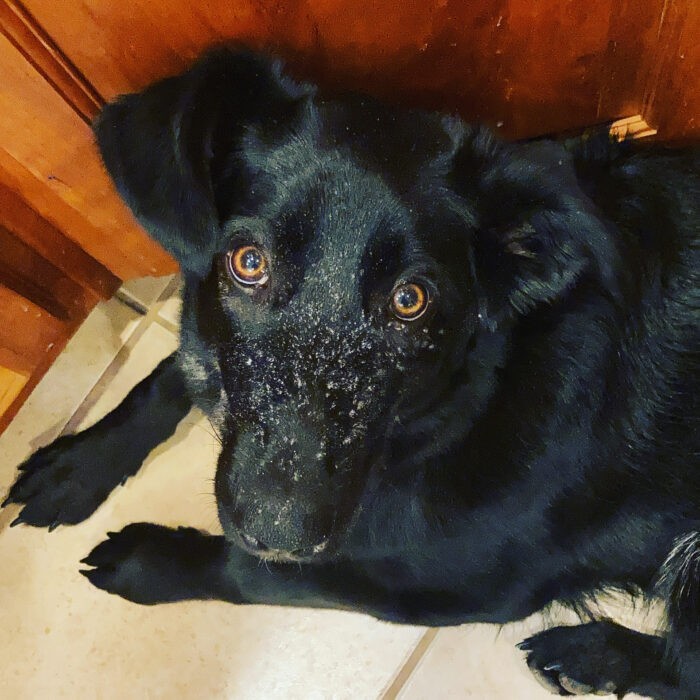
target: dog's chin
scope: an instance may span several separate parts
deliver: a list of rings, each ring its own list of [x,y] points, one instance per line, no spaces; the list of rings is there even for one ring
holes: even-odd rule
[[[332,549],[329,538],[305,550],[289,551],[270,548],[261,549],[250,545],[246,542],[245,536],[237,535],[233,537],[226,537],[237,546],[242,549],[248,554],[258,559],[262,562],[271,563],[286,563],[303,564],[316,563],[326,558]]]
[[[260,559],[261,561],[271,563],[296,563],[294,564],[315,563],[324,558],[324,553],[329,550],[329,539],[319,544],[302,553],[290,552],[279,550],[270,549],[263,551],[252,551],[243,544],[243,548],[250,554]]]

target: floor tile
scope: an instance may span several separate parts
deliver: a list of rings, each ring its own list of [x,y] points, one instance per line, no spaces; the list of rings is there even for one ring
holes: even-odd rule
[[[115,298],[97,306],[78,330],[56,361],[39,383],[12,422],[0,437],[0,488],[3,492],[14,477],[14,469],[24,459],[39,447],[47,444],[58,435],[66,423],[138,325],[141,317]]]
[[[111,530],[118,530],[130,522],[146,520],[175,526],[185,524],[220,533],[212,484],[218,445],[205,418],[193,411],[170,440],[152,452],[140,473],[114,492],[90,519],[75,527],[61,527],[52,533],[23,526],[7,529],[7,513],[0,514],[5,529],[0,534],[0,640],[4,670],[0,677],[0,697],[27,700],[42,698],[77,700],[139,698],[238,700],[285,700],[378,698],[423,634],[420,628],[392,626],[358,614],[258,606],[244,607],[215,602],[192,602],[150,607],[138,606],[93,588],[78,572],[80,560]],[[117,372],[82,419],[83,425],[95,420],[174,347],[174,335],[153,323],[138,340]]]
[[[471,698],[482,700],[550,700],[553,696],[536,682],[525,665],[525,654],[516,648],[516,644],[536,632],[556,624],[576,624],[580,621],[571,611],[553,610],[546,620],[539,614],[520,622],[500,627],[495,625],[475,624],[440,630],[413,673],[398,694],[399,700],[431,700],[437,697],[444,700]],[[635,610],[627,596],[610,596],[600,598],[598,609],[602,617],[609,617],[638,630],[652,633],[659,629],[660,607],[637,605]],[[587,695],[579,698],[592,700],[601,696]]]
[[[88,412],[81,411],[79,424],[71,426],[77,430],[81,430],[93,423],[121,402],[130,390],[134,386],[154,369],[160,361],[176,350],[179,344],[177,337],[171,332],[156,323],[150,323],[143,334],[122,360],[122,364],[104,389],[90,406]]]
[[[160,277],[146,277],[130,280],[124,283],[119,290],[128,297],[134,300],[144,307],[149,308],[162,294],[175,276],[171,275]]]
[[[174,326],[178,327],[180,322],[180,317],[182,302],[178,292],[164,302],[158,312],[158,316],[166,320]]]
[[[424,628],[391,626],[358,614],[199,602],[150,607],[137,606],[93,588],[78,573],[80,559],[111,530],[119,530],[128,523],[147,520],[173,526],[184,524],[219,533],[212,482],[218,446],[207,420],[193,411],[166,444],[154,449],[140,473],[116,490],[92,517],[79,526],[63,527],[52,533],[23,526],[8,530],[15,505],[0,513],[0,647],[4,664],[0,680],[0,697],[27,700],[43,697],[70,700],[141,698],[235,700],[378,699],[400,671],[424,633]],[[101,306],[92,314],[0,440],[0,476],[7,485],[18,460],[59,433],[84,396],[96,387],[69,423],[79,429],[101,417],[178,345],[174,334],[115,301]],[[440,630],[397,696],[403,700],[478,698],[482,700],[544,700],[551,697],[531,677],[515,644],[545,624],[538,615],[525,622],[504,627],[476,625]],[[602,602],[601,611],[635,626],[625,600]],[[653,609],[639,629],[653,630],[659,623]],[[178,301],[175,297],[167,302],[165,314],[176,312]],[[118,364],[109,365],[130,336],[132,340],[121,351]],[[574,623],[573,616],[560,615],[557,620]]]
[[[478,624],[440,630],[432,644],[398,696],[399,700],[427,700],[438,697],[445,700],[472,698],[480,700],[548,700],[553,696],[542,688],[530,674],[524,661],[524,654],[513,646],[539,627],[520,624],[500,628],[494,625]]]
[[[153,698],[251,700],[357,699],[377,698],[419,638],[422,629],[395,627],[350,613],[264,607],[244,607],[215,602],[193,602],[151,607],[137,606],[93,588],[77,573],[80,559],[111,530],[118,530],[130,522],[147,520],[171,525],[186,524],[219,532],[211,483],[217,446],[205,420],[192,413],[169,442],[154,452],[140,473],[116,491],[89,520],[78,526],[60,528],[51,534],[22,526],[0,534],[0,644],[5,672],[0,676],[0,697],[29,700],[41,697],[83,699]]]

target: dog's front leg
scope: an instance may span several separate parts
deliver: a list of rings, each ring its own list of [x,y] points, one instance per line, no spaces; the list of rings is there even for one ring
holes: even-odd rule
[[[98,544],[82,562],[92,568],[81,571],[97,587],[137,603],[154,604],[192,599],[217,599],[239,604],[260,604],[355,610],[392,622],[416,624],[436,624],[448,618],[439,609],[439,596],[391,592],[373,579],[366,565],[349,561],[306,563],[264,562],[227,541],[223,536],[213,536],[191,528],[171,528],[149,523],[133,523],[117,533],[110,533],[108,539]]]
[[[610,692],[622,697],[628,692],[659,700],[700,700],[700,536],[699,523],[693,521],[688,524],[688,532],[677,539],[661,569],[654,588],[648,593],[665,599],[668,618],[664,636],[643,634],[604,619],[578,626],[552,628],[525,640],[520,646],[527,654],[528,665],[538,680],[555,693],[568,695]]]
[[[116,533],[108,533],[108,538],[95,547],[81,562],[93,568],[80,571],[96,586],[133,602],[149,605],[191,599],[222,599],[241,602],[236,583],[227,575],[230,546],[222,536],[213,536],[188,527],[174,529],[150,523],[133,523]]]
[[[38,451],[19,467],[19,475],[3,505],[18,503],[24,506],[13,524],[22,523],[52,529],[60,524],[75,524],[87,518],[107,497],[115,487],[137,472],[149,452],[173,433],[179,422],[189,411],[191,402],[174,354],[161,362],[155,370],[132,390],[120,405],[93,426],[77,434],[64,436]]]
[[[291,564],[265,563],[228,542],[223,536],[214,536],[189,527],[171,528],[150,523],[133,523],[116,533],[109,533],[108,538],[96,546],[82,562],[93,568],[80,571],[97,587],[137,603],[153,604],[192,599],[215,599],[242,604],[264,603],[269,604],[305,605],[316,607],[334,607],[333,602],[324,598],[317,571],[325,567]]]
[[[518,647],[527,653],[527,665],[540,683],[556,695],[616,694],[620,698],[632,692],[659,700],[685,700],[696,695],[686,694],[673,668],[667,668],[666,650],[667,642],[663,637],[640,633],[607,620],[600,620],[581,625],[555,627],[539,633],[521,643]]]

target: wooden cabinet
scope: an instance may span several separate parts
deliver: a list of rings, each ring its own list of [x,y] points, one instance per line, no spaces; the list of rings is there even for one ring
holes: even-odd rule
[[[141,88],[156,78],[182,70],[208,46],[233,40],[274,51],[286,58],[297,76],[310,78],[331,90],[361,89],[395,102],[457,112],[467,119],[487,122],[509,139],[570,130],[638,114],[666,141],[692,140],[700,134],[700,4],[695,0],[261,0],[135,1],[83,0],[0,0],[0,415],[0,429],[96,301],[112,294],[122,279],[173,272],[175,262],[143,234],[115,194],[95,152],[89,124],[103,102],[120,93]]]
[[[69,61],[18,4],[0,2],[0,215],[0,430],[4,427],[95,303],[114,294],[122,279],[175,271],[175,262],[137,227],[130,213],[118,199],[95,151],[89,123],[102,102],[80,80]]]

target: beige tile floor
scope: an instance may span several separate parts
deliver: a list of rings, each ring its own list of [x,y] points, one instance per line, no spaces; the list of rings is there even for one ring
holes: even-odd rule
[[[153,451],[142,471],[116,492],[86,523],[49,533],[24,526],[8,529],[17,507],[0,512],[0,697],[4,700],[166,698],[170,700],[251,700],[400,699],[464,698],[530,700],[550,698],[531,678],[514,644],[543,624],[538,617],[503,629],[481,624],[441,630],[387,625],[360,614],[265,607],[241,607],[215,602],[191,602],[152,607],[137,606],[92,588],[78,573],[80,559],[110,530],[117,530],[132,521],[147,520],[171,525],[184,524],[219,531],[211,483],[217,447],[205,420],[193,411],[167,443]],[[0,493],[4,493],[14,478],[16,464],[61,433],[88,426],[117,403],[134,384],[176,347],[177,280],[143,280],[128,284],[115,299],[100,305],[83,325],[0,440]]]

